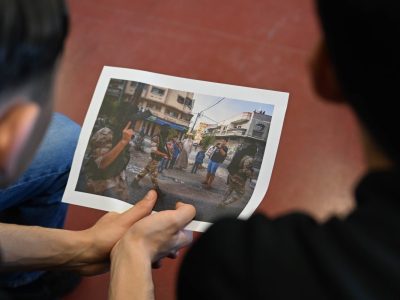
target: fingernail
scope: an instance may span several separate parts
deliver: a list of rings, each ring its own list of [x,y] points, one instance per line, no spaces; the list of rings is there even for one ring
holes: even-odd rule
[[[148,200],[152,200],[153,199],[152,194],[153,193],[155,192],[152,190],[150,190],[150,192],[149,190],[145,196],[145,199]]]

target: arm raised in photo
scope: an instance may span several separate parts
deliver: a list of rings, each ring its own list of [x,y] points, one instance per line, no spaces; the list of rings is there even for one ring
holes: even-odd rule
[[[105,169],[112,164],[119,155],[125,148],[128,144],[134,134],[134,132],[131,128],[130,130],[131,122],[128,122],[122,132],[122,137],[121,139],[112,149],[105,153],[100,153],[100,154],[96,160],[96,161],[98,165],[99,169]],[[103,151],[108,148],[107,147],[100,149]]]

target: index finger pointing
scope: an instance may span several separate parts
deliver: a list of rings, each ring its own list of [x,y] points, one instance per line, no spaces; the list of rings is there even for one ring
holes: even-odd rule
[[[127,130],[131,125],[131,121],[128,121],[127,125],[125,126],[124,130]]]

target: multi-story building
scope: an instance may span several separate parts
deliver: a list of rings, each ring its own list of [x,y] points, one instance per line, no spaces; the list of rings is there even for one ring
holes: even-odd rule
[[[212,124],[204,123],[205,122],[200,122],[196,127],[196,133],[194,137],[194,141],[196,142],[200,142],[202,139],[204,135],[207,131],[208,128],[213,126]]]
[[[142,91],[140,98],[137,102],[139,109],[144,110],[149,110],[152,115],[145,120],[136,122],[135,127],[136,131],[144,130],[145,134],[150,135],[150,136],[156,133],[161,125],[167,125],[178,132],[179,139],[187,130],[188,132],[190,122],[193,116],[192,111],[194,104],[193,93],[181,91],[145,84]],[[124,94],[122,101],[126,101],[135,93],[138,83],[132,81],[128,81],[125,83]]]
[[[248,138],[260,141],[266,141],[268,136],[271,119],[272,117],[269,115],[258,112],[243,112],[241,114],[229,119],[220,122],[216,125],[207,128],[207,133],[213,134],[217,137],[227,137],[231,140],[238,138]]]
[[[246,144],[252,143],[256,143],[259,149],[258,154],[259,162],[261,165],[262,156],[264,152],[265,146],[268,136],[272,116],[268,115],[263,112],[253,111],[255,112],[244,112],[232,118],[223,121],[206,129],[206,134],[211,134],[215,136],[217,140],[224,138],[228,139],[229,150],[228,155],[228,159],[232,157],[238,148]]]

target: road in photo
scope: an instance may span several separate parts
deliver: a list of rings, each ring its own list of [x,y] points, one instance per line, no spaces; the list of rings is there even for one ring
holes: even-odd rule
[[[224,163],[217,171],[217,175],[212,189],[207,190],[201,183],[206,176],[208,159],[205,162],[203,168],[199,169],[195,175],[190,172],[193,166],[194,159],[198,151],[193,150],[189,157],[189,166],[187,170],[167,169],[162,171],[158,176],[159,184],[162,191],[167,195],[157,202],[155,209],[157,211],[174,208],[177,201],[181,201],[195,205],[197,212],[196,219],[208,222],[212,222],[216,218],[225,215],[238,216],[247,202],[253,192],[253,188],[248,180],[246,188],[246,193],[242,200],[227,206],[221,205],[227,188],[227,183],[228,172]],[[150,149],[146,147],[145,153],[132,149],[131,155],[131,162],[127,168],[127,176],[128,182],[132,182],[134,177],[144,168],[149,158]],[[134,188],[129,184],[131,199],[127,202],[134,204],[141,199],[152,186],[151,181],[149,177],[145,177],[141,183],[141,188]],[[146,144],[150,143],[149,138]]]

